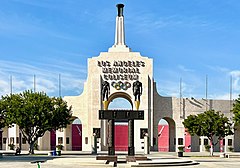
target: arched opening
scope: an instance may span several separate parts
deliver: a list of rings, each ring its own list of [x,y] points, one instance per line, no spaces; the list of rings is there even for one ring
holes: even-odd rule
[[[82,149],[82,124],[80,119],[78,118],[76,118],[72,123],[72,151],[81,151]]]
[[[109,96],[109,100],[107,105],[108,109],[112,108],[116,108],[115,107],[115,105],[113,105],[112,104],[117,104],[112,102],[115,100],[116,103],[116,100],[114,99],[121,98],[122,98],[122,100],[118,99],[117,101],[118,105],[121,105],[120,103],[121,101],[124,102],[122,101],[126,102],[124,104],[123,103],[121,107],[116,106],[117,107],[122,109],[133,109],[133,104],[131,98],[132,97],[128,94],[123,92],[118,92],[114,93]],[[128,107],[124,107],[128,104],[130,104],[131,106],[130,108]],[[110,103],[111,105],[110,108],[109,105]],[[128,103],[127,102],[128,100]]]
[[[108,109],[110,110],[113,109],[132,109],[132,105],[129,101],[124,98],[120,97],[113,99],[109,105]]]
[[[168,152],[169,150],[169,126],[168,122],[164,119],[160,119],[162,120],[159,120],[158,127],[158,151],[161,152]]]
[[[160,118],[158,125],[158,151],[165,152],[174,152],[175,150],[175,143],[176,139],[175,130],[175,123],[173,119],[166,117],[161,119]]]
[[[114,128],[115,134],[115,138],[114,136],[115,142],[115,151],[127,151],[128,149],[128,124],[127,120],[117,120],[116,119]],[[112,99],[111,103],[110,103],[108,108],[109,110],[114,109],[122,109],[120,110],[127,109],[132,109],[132,105],[129,100],[124,97],[125,98],[120,97],[121,95],[118,97],[114,97],[116,98]]]

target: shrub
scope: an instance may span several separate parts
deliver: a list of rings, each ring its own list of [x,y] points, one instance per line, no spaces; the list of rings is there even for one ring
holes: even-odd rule
[[[8,145],[10,148],[10,150],[14,150],[15,146],[14,144],[10,144]]]
[[[210,145],[205,145],[205,150],[209,152],[211,147]]]
[[[60,144],[55,147],[59,150],[62,150],[63,149],[63,145],[61,144]]]
[[[34,150],[39,150],[39,147],[37,143],[34,143]]]
[[[178,146],[179,153],[180,152],[184,152],[184,150],[185,146]]]
[[[229,151],[232,152],[233,152],[234,148],[233,147],[229,147]]]

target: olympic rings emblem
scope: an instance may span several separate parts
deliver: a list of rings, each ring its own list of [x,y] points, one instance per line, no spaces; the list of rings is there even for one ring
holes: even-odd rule
[[[120,81],[118,82],[114,82],[114,81],[111,83],[112,87],[113,87],[117,90],[122,90],[120,89],[125,90],[126,90],[131,87],[131,83],[127,82],[124,82],[124,83]]]

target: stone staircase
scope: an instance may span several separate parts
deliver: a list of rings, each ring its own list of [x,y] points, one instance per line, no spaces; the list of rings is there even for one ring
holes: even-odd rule
[[[176,166],[184,166],[195,165],[199,164],[198,162],[187,159],[180,159],[176,158],[172,159],[162,158],[154,158],[150,159],[146,161],[138,161],[130,163],[131,165],[131,167],[159,167]]]

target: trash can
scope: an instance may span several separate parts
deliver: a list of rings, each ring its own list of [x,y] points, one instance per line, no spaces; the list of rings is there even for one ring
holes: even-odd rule
[[[183,152],[178,152],[178,157],[183,157]]]
[[[53,156],[56,156],[57,154],[55,149],[53,152]]]

